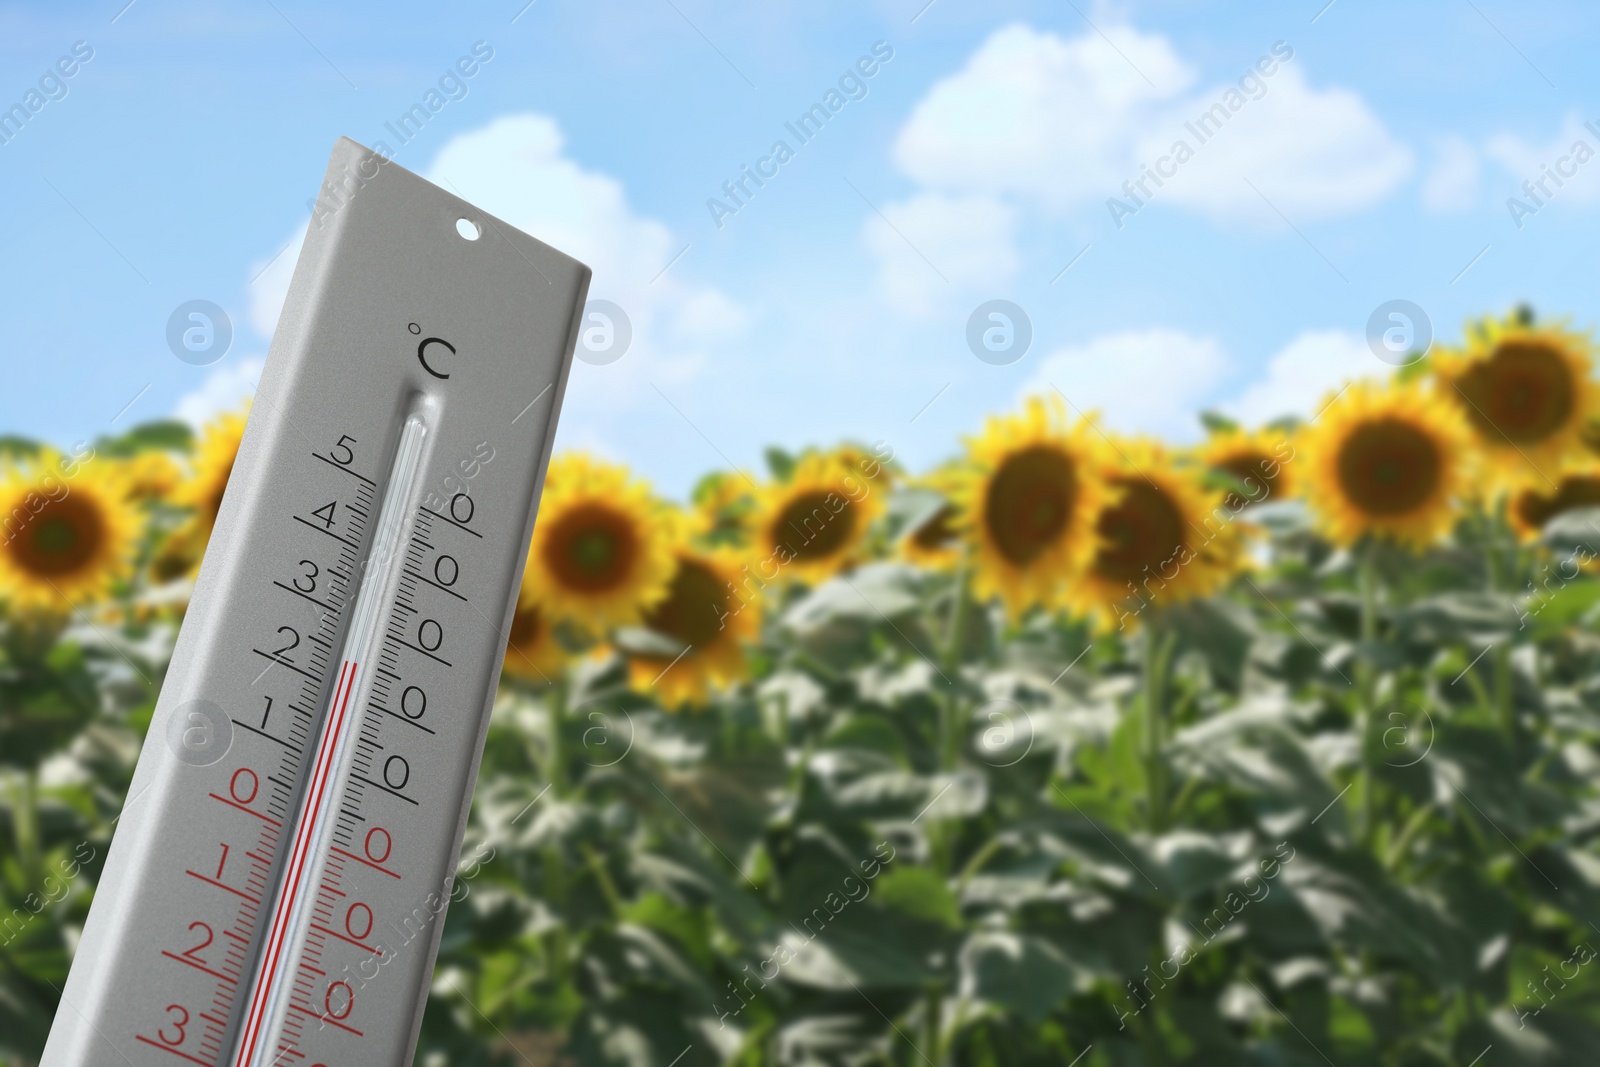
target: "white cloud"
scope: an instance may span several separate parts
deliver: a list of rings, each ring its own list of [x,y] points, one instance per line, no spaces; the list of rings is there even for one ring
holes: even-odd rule
[[[597,443],[622,410],[640,402],[659,403],[648,382],[683,383],[695,379],[707,364],[711,347],[739,337],[748,325],[748,312],[719,289],[685,279],[692,273],[683,261],[661,273],[687,243],[658,221],[635,213],[620,182],[606,174],[586,169],[565,156],[563,135],[554,120],[536,113],[500,117],[481,128],[453,137],[440,151],[424,176],[495,216],[592,267],[591,299],[607,299],[621,306],[631,321],[633,340],[627,353],[614,364],[575,371],[563,413],[563,435]],[[269,265],[266,258],[252,266],[250,322],[264,338],[275,330],[306,228],[303,224],[289,240],[290,248]]]
[[[1018,211],[994,198],[983,196],[954,197],[924,192],[905,201],[885,205],[882,219],[874,212],[865,221],[864,240],[879,265],[877,282],[880,292],[889,303],[908,316],[921,317],[941,306],[948,306],[952,295],[979,292],[992,295],[1007,291],[1016,274],[1019,260],[1014,247]]]
[[[1072,40],[1016,23],[991,33],[960,72],[937,82],[916,107],[894,146],[895,161],[905,173],[928,186],[960,191],[1025,194],[1057,208],[1105,197],[1128,176],[1130,131],[1146,125],[1162,104],[1190,86],[1195,76],[1164,38],[1123,27],[1108,27],[1109,44],[1092,31]]]
[[[978,48],[964,69],[936,84],[916,107],[896,142],[895,159],[902,170],[925,186],[946,191],[1024,197],[1056,212],[1122,195],[1122,186],[1185,139],[1195,155],[1160,187],[1147,186],[1157,203],[1181,204],[1215,218],[1270,217],[1247,178],[1292,218],[1323,217],[1358,211],[1382,199],[1411,171],[1410,150],[1394,140],[1358,94],[1346,89],[1311,87],[1297,57],[1269,60],[1274,73],[1266,78],[1242,64],[1238,76],[1255,78],[1244,94],[1231,82],[1191,92],[1197,78],[1166,38],[1125,27],[1107,28],[1110,44],[1092,31],[1071,39],[1013,24],[994,33]],[[1203,143],[1184,126],[1221,103],[1225,118]]]
[[[633,213],[620,182],[603,173],[587,171],[563,155],[564,138],[554,120],[536,113],[501,117],[483,128],[452,138],[439,153],[425,177],[501,219],[591,266],[594,274],[590,295],[618,302],[632,319],[636,344],[659,322],[662,334],[688,343],[737,335],[747,323],[744,311],[718,290],[679,282],[671,273],[657,277],[682,247],[662,223]],[[289,249],[273,260],[254,263],[250,320],[257,332],[269,337],[275,328],[307,228],[303,223],[288,240]]]
[[[1318,413],[1329,397],[1349,381],[1386,374],[1391,368],[1379,362],[1362,337],[1338,329],[1301,332],[1268,361],[1262,377],[1248,387],[1233,401],[1219,405],[1223,411],[1249,425],[1258,425],[1290,414],[1309,420]]]
[[[563,155],[563,136],[554,120],[536,113],[502,117],[478,130],[453,138],[440,152],[426,176],[492,214],[588,264],[594,271],[591,295],[618,302],[633,320],[635,343],[649,347],[652,337],[673,337],[688,343],[732,337],[745,327],[745,314],[733,301],[714,289],[680,280],[686,274],[681,263],[665,274],[661,273],[688,242],[674,236],[664,224],[633,212],[621,183],[604,173],[586,170]]]
[[[301,224],[275,252],[276,258],[268,258],[251,264],[250,270],[252,281],[249,288],[249,317],[252,328],[265,340],[272,337],[290,286],[291,278],[307,232],[308,224]]]
[[[1485,154],[1505,168],[1512,180],[1505,194],[1516,197],[1532,207],[1539,206],[1520,185],[1525,181],[1532,183],[1540,200],[1589,204],[1600,200],[1600,162],[1595,159],[1600,139],[1588,131],[1576,115],[1567,115],[1560,132],[1549,141],[1541,144],[1527,141],[1514,134],[1502,134],[1489,138],[1485,145]],[[1586,162],[1580,164],[1573,156],[1581,141]]]
[[[175,407],[173,417],[199,428],[220,413],[237,410],[243,402],[254,395],[264,364],[262,357],[247,357],[238,359],[230,359],[226,365],[214,368],[199,388],[181,397]]]
[[[1192,440],[1201,434],[1196,412],[1212,406],[1248,425],[1259,425],[1291,414],[1309,420],[1349,381],[1385,375],[1392,369],[1378,361],[1361,337],[1341,330],[1308,330],[1297,335],[1268,360],[1260,375],[1241,391],[1221,392],[1235,377],[1235,365],[1217,341],[1167,327],[1100,335],[1083,344],[1058,350],[1047,356],[1022,394],[1049,394],[1058,388],[1078,411],[1101,410],[1104,424],[1119,431],[1154,433],[1169,441]],[[1232,397],[1218,402],[1218,394]]]
[[[1422,187],[1422,201],[1425,208],[1434,213],[1450,213],[1468,210],[1477,205],[1482,166],[1479,154],[1470,143],[1459,137],[1449,137],[1440,142],[1437,152],[1437,158]]]
[[[1200,428],[1195,414],[1230,372],[1232,364],[1216,340],[1160,327],[1099,336],[1082,345],[1060,349],[1047,356],[1023,394],[1051,394],[1058,389],[1078,411],[1101,410],[1103,424],[1120,431],[1157,433],[1169,441],[1197,437]]]
[[[1162,189],[1154,189],[1154,202],[1183,204],[1213,218],[1266,218],[1277,224],[1277,216],[1260,199],[1264,194],[1275,207],[1297,221],[1351,214],[1380,201],[1412,171],[1411,151],[1393,140],[1359,95],[1343,88],[1311,88],[1298,57],[1278,65],[1274,75],[1247,82],[1251,91],[1241,92],[1235,83],[1214,86],[1179,104],[1141,137],[1135,150],[1138,164],[1154,165],[1181,139],[1194,150],[1194,158],[1181,166],[1162,165],[1177,171]],[[1204,144],[1186,127],[1186,122],[1208,134]],[[1210,125],[1200,128],[1200,117],[1210,115]]]

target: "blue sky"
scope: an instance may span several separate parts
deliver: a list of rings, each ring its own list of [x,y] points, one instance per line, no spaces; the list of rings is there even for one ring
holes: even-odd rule
[[[1600,233],[1600,162],[1572,159],[1574,141],[1600,151],[1600,76],[1587,52],[1600,12],[1577,3],[1282,4],[925,2],[731,4],[721,0],[348,5],[114,0],[110,3],[0,6],[0,108],[19,103],[78,41],[94,52],[0,151],[0,291],[9,331],[0,430],[65,443],[175,412],[196,420],[249,394],[330,147],[340,134],[373,144],[477,43],[494,53],[395,158],[595,267],[593,295],[622,305],[634,323],[633,347],[615,363],[574,369],[560,441],[627,461],[676,494],[713,466],[758,466],[764,446],[883,439],[913,468],[930,464],[1026,391],[1055,389],[1118,427],[1192,438],[1195,410],[1212,405],[1254,420],[1303,411],[1346,376],[1384,372],[1363,338],[1372,309],[1396,297],[1420,304],[1448,344],[1467,317],[1527,301],[1587,328],[1597,321],[1589,250]],[[176,305],[200,297],[227,308],[236,332],[229,355],[207,368],[179,362],[165,346],[165,322]],[[977,360],[965,341],[968,315],[991,298],[1021,305],[1033,325],[1029,352],[1006,366]],[[894,53],[804,145],[785,129],[880,43]],[[715,221],[706,203],[783,139],[793,154],[738,212]],[[1235,98],[1242,104],[1203,145],[1184,126],[1218,102],[1281,41],[1293,53]],[[1157,164],[1173,175],[1117,227],[1106,201]],[[1570,174],[1535,206],[1520,187],[1558,164]],[[1194,158],[1162,163],[1181,137]],[[1512,219],[1511,196],[1539,210]]]

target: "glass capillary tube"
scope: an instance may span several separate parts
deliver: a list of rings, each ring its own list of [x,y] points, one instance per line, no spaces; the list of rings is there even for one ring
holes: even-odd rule
[[[382,500],[372,545],[356,594],[354,612],[341,657],[337,681],[326,708],[289,855],[282,874],[232,1062],[237,1067],[266,1067],[277,1063],[270,1038],[287,1007],[293,973],[293,949],[306,935],[311,919],[315,858],[325,851],[332,824],[332,800],[357,716],[352,709],[364,674],[363,665],[375,652],[393,564],[398,560],[410,500],[422,462],[427,427],[420,415],[411,413],[402,428],[396,454]]]

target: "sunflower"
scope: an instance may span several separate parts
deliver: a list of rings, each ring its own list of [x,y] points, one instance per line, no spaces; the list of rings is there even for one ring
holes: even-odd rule
[[[690,518],[695,539],[714,547],[747,545],[750,538],[750,517],[755,505],[753,480],[745,472],[723,472],[709,473],[696,484],[691,497],[693,506]]]
[[[66,463],[54,451],[44,450],[30,460],[8,462],[0,476],[0,518],[5,533],[0,538],[0,599],[19,612],[66,613],[71,607],[101,599],[127,576],[137,530],[132,512],[125,505],[129,490],[109,463]],[[56,473],[75,467],[70,479]]]
[[[892,479],[892,473],[886,460],[880,458],[876,450],[859,445],[847,443],[836,448],[832,456],[848,471],[871,484],[875,490],[888,488]]]
[[[1302,432],[1303,492],[1325,532],[1334,542],[1348,547],[1369,534],[1421,549],[1452,529],[1460,496],[1468,488],[1467,455],[1471,435],[1458,408],[1421,383],[1384,387],[1357,382],[1327,404],[1314,426]]]
[[[883,475],[873,479],[835,454],[814,453],[799,459],[787,481],[772,483],[761,492],[754,525],[754,548],[766,567],[790,580],[816,585],[856,562],[871,524],[883,512]]]
[[[673,554],[683,528],[678,514],[654,496],[646,483],[631,476],[626,469],[579,453],[558,458],[551,463],[531,541],[527,563],[528,585],[552,625],[567,621],[587,630],[636,624],[644,611],[665,596],[673,567]]]
[[[1454,398],[1488,460],[1485,471],[1491,490],[1558,478],[1569,461],[1586,453],[1585,435],[1591,419],[1600,414],[1600,389],[1593,381],[1590,338],[1557,326],[1534,327],[1526,315],[1501,320],[1485,319],[1468,327],[1466,348],[1440,355],[1436,369],[1448,395]]]
[[[1224,502],[1231,511],[1238,511],[1250,504],[1287,499],[1293,495],[1295,480],[1291,465],[1295,449],[1287,433],[1265,428],[1252,432],[1235,429],[1214,434],[1199,451],[1202,462],[1213,471],[1229,476],[1243,485],[1249,496],[1231,490],[1225,493]]]
[[[506,674],[526,680],[548,683],[560,674],[568,657],[565,650],[557,639],[545,613],[534,597],[528,594],[524,583],[525,593],[519,597],[508,637],[503,669]]]
[[[169,455],[160,451],[144,451],[121,461],[122,477],[126,485],[130,500],[163,502],[169,498],[182,482],[182,472]]]
[[[629,683],[638,692],[653,693],[660,704],[669,710],[705,704],[713,688],[728,686],[745,675],[743,643],[755,639],[760,627],[760,599],[745,600],[734,590],[741,575],[739,563],[730,553],[680,550],[667,596],[644,615],[644,626],[684,647],[677,658],[632,654],[629,660]]]
[[[990,417],[982,435],[968,441],[969,453],[954,500],[975,562],[974,593],[981,599],[1000,598],[1014,619],[1035,604],[1053,606],[1069,584],[1089,562],[1098,544],[1094,520],[1108,496],[1101,476],[1104,447],[1098,429],[1083,419],[1068,427],[1060,404],[1031,397],[1020,414]]]
[[[962,558],[964,544],[959,511],[952,498],[959,490],[959,475],[953,468],[943,468],[921,480],[917,487],[936,494],[943,498],[943,503],[930,511],[914,526],[904,532],[899,544],[900,552],[909,562],[930,570],[945,571],[953,569]]]
[[[248,405],[243,411],[223,414],[204,428],[194,462],[194,476],[181,485],[173,495],[173,503],[191,508],[194,513],[194,532],[207,537],[215,524],[246,425]]]
[[[1104,628],[1126,628],[1148,606],[1162,606],[1212,594],[1236,572],[1241,555],[1242,533],[1232,510],[1224,506],[1225,492],[1205,487],[1199,469],[1176,467],[1160,444],[1143,439],[1117,443],[1117,459],[1102,474],[1113,496],[1096,517],[1097,550],[1082,574],[1068,590],[1067,602],[1082,614],[1097,617]]]
[[[1592,467],[1586,471],[1570,473],[1562,477],[1552,493],[1543,493],[1532,487],[1526,488],[1515,494],[1509,502],[1508,513],[1512,526],[1523,540],[1531,540],[1537,537],[1544,525],[1562,513],[1583,508],[1600,507],[1600,469]]]

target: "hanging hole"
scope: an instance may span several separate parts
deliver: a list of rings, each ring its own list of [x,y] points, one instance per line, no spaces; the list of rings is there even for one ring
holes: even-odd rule
[[[480,227],[472,220],[463,217],[456,221],[455,227],[459,235],[464,239],[470,241],[477,241],[481,235]]]

